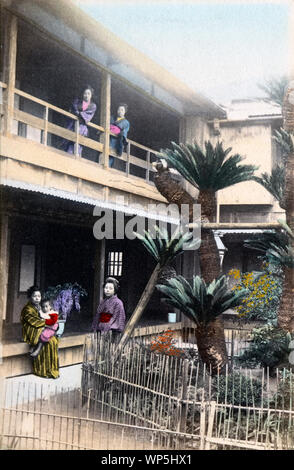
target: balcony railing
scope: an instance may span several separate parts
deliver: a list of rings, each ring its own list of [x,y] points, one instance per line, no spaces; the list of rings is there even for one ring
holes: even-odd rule
[[[98,165],[99,155],[103,154],[104,146],[100,140],[106,130],[103,127],[90,122],[87,125],[91,133],[96,133],[97,139],[90,137],[86,137],[79,134],[79,122],[77,116],[36,97],[18,89],[14,88],[14,109],[10,110],[12,120],[17,123],[17,130],[14,125],[13,133],[17,135],[22,135],[19,128],[19,123],[37,131],[32,140],[36,141],[42,145],[51,147],[58,152],[64,152],[58,145],[54,144],[51,136],[56,136],[59,141],[66,140],[74,143],[74,158],[81,158],[87,162],[87,157],[79,157],[79,146],[90,149],[97,152],[97,156],[96,160]],[[157,152],[150,148],[128,139],[127,151],[119,158],[110,147],[109,155],[114,157],[115,161],[124,162],[124,164],[118,163],[119,167],[124,166],[124,170],[118,169],[124,172],[127,176],[138,177],[152,184],[154,170],[151,163],[157,159]],[[72,119],[75,123],[75,131],[67,129],[61,125],[52,122],[52,114],[61,115],[63,120]],[[16,105],[19,98],[33,103],[39,109],[36,116],[36,111],[20,110]],[[5,113],[5,105],[0,103],[1,121],[1,130],[6,127],[3,124],[6,118]],[[0,82],[0,91],[5,93],[7,86],[4,82]],[[30,140],[29,136],[25,135],[26,139]],[[104,168],[110,166],[103,164]],[[114,135],[109,132],[109,135]]]

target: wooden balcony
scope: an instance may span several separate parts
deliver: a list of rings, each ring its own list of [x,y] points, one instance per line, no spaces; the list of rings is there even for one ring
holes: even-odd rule
[[[157,191],[152,181],[154,171],[151,163],[157,159],[157,152],[132,140],[128,140],[127,150],[119,158],[109,146],[109,138],[112,134],[106,126],[87,123],[92,137],[84,137],[79,134],[79,121],[75,115],[16,88],[9,91],[14,95],[8,99],[9,88],[6,83],[0,82],[0,86],[4,99],[0,109],[1,113],[1,155],[5,160],[1,163],[2,168],[1,175],[7,179],[17,179],[29,183],[33,180],[44,186],[56,187],[55,182],[63,175],[77,179],[78,187],[73,192],[81,192],[81,182],[92,184],[91,196],[96,192],[93,186],[97,185],[97,194],[100,194],[103,188],[107,187],[160,202],[166,201]],[[17,104],[19,98],[38,107],[38,114],[18,109]],[[70,154],[62,150],[60,145],[56,145],[57,140],[74,142],[74,154]],[[71,118],[75,123],[75,130],[72,131],[55,122],[52,116],[59,116],[58,120],[64,123]],[[96,157],[96,162],[79,155],[79,145],[84,149],[89,149]],[[73,190],[64,177],[57,185],[57,189]],[[109,155],[114,158],[114,168],[109,168]],[[31,174],[33,166],[35,170],[35,176]],[[10,163],[3,163],[8,158]],[[132,154],[139,153],[140,157]]]

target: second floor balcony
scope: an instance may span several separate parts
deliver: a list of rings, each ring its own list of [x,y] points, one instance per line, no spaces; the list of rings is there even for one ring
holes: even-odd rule
[[[102,187],[114,187],[119,190],[162,201],[153,184],[154,171],[152,166],[161,148],[166,148],[172,141],[179,141],[181,115],[175,111],[149,98],[129,84],[70,50],[21,19],[9,14],[5,22],[6,30],[1,48],[4,52],[0,79],[1,105],[1,156],[7,158],[43,169],[87,181]],[[96,111],[92,120],[87,123],[88,136],[81,135],[79,119],[71,111],[71,106],[74,99],[79,98],[87,83],[92,85],[95,91],[93,99],[96,105]],[[111,117],[116,115],[117,108],[121,102],[128,104],[127,118],[130,123],[130,128],[122,155],[118,156],[110,144],[110,139],[118,139],[110,130]],[[72,143],[72,154],[65,151],[65,143]],[[18,172],[15,166],[14,175]],[[6,173],[8,180],[11,175]]]

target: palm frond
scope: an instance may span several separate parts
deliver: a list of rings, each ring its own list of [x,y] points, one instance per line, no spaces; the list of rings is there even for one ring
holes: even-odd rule
[[[166,160],[169,167],[176,169],[183,177],[199,190],[211,190],[215,192],[219,190],[235,184],[253,179],[254,171],[258,168],[253,165],[247,165],[241,164],[244,158],[237,154],[228,156],[232,149],[230,148],[224,149],[222,142],[218,142],[214,148],[210,141],[205,141],[205,151],[202,151],[196,141],[192,144],[179,144],[172,142],[172,149],[161,150],[160,157]]]
[[[186,250],[191,250],[200,245],[200,240],[193,238],[193,234],[189,232],[183,233],[180,228],[174,231],[170,237],[166,229],[161,229],[157,226],[154,226],[154,231],[144,231],[144,235],[134,232],[136,236],[141,242],[145,248],[161,267],[171,263],[173,259],[181,254]]]
[[[285,221],[279,220],[279,222],[284,230],[283,232],[266,232],[260,235],[259,239],[253,239],[245,240],[244,246],[258,251],[262,253],[269,263],[281,266],[285,266],[290,268],[294,268],[294,253],[293,249],[290,244],[290,238],[294,240],[294,235],[290,228]]]
[[[293,135],[292,135],[288,132],[282,128],[280,128],[279,131],[275,130],[274,134],[273,139],[281,148],[284,157],[287,157],[286,156],[294,151],[294,142]]]
[[[273,77],[267,80],[262,84],[258,84],[258,87],[266,93],[266,98],[265,96],[264,101],[268,102],[272,102],[280,106],[282,106],[287,85],[288,87],[289,80],[287,76],[283,76],[279,77]]]
[[[285,167],[278,165],[274,169],[273,167],[271,174],[266,173],[262,173],[260,177],[256,176],[253,177],[254,181],[262,185],[274,198],[278,200],[280,207],[285,209],[284,193],[285,183]]]
[[[178,309],[198,326],[207,324],[215,319],[228,309],[238,307],[249,293],[245,288],[237,291],[233,291],[228,288],[228,282],[226,276],[222,276],[214,280],[207,285],[203,279],[198,276],[194,276],[191,284],[182,276],[178,276],[169,280],[164,284],[157,284],[157,289],[162,292],[164,301],[170,305]]]

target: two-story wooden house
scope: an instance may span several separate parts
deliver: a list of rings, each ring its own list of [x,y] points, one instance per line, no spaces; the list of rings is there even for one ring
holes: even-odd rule
[[[153,267],[153,262],[137,241],[114,236],[112,240],[97,240],[93,235],[93,227],[97,218],[93,214],[94,207],[104,210],[112,209],[119,223],[125,224],[134,214],[157,219],[148,209],[149,204],[166,203],[154,186],[152,164],[159,150],[168,146],[170,142],[183,140],[188,134],[203,142],[203,129],[208,121],[225,118],[224,111],[208,99],[194,92],[160,66],[113,34],[78,8],[70,0],[1,0],[1,74],[0,78],[1,114],[0,180],[1,190],[1,269],[0,292],[0,340],[4,343],[5,375],[15,375],[31,371],[28,359],[22,360],[27,345],[21,343],[20,312],[26,301],[26,289],[33,284],[39,284],[42,288],[67,282],[77,282],[88,291],[88,297],[82,305],[82,314],[68,322],[67,330],[73,334],[68,338],[63,338],[61,347],[70,349],[70,358],[61,355],[61,364],[75,363],[75,353],[83,342],[82,333],[89,330],[94,311],[101,295],[102,285],[106,275],[114,275],[120,279],[122,298],[129,316],[137,302]],[[95,89],[96,114],[89,124],[89,137],[79,135],[77,117],[69,112],[73,99],[79,95],[86,83]],[[127,150],[119,159],[109,146],[111,116],[121,101],[128,104],[127,117],[130,123]],[[158,302],[152,301],[148,308],[149,321],[159,318]],[[66,153],[62,146],[63,140],[73,141],[75,150],[73,154]],[[67,130],[69,120],[75,120],[75,130]],[[114,157],[114,167],[109,167],[109,155]],[[77,152],[80,144],[83,148],[82,155]]]

